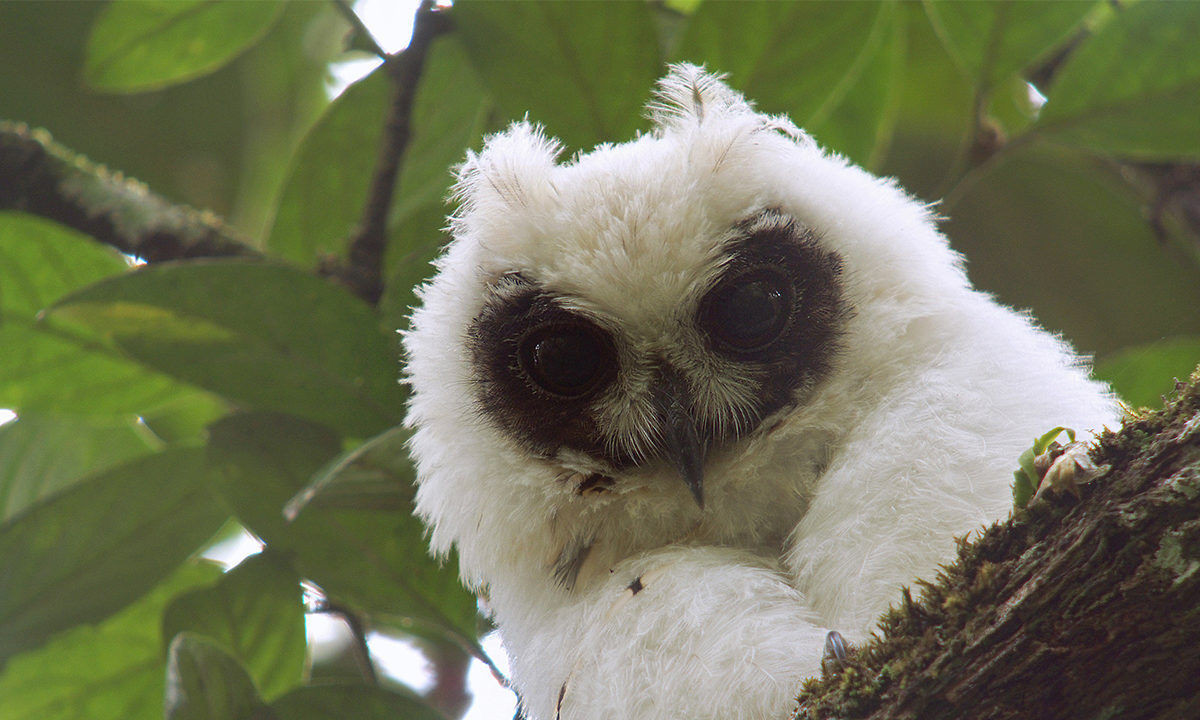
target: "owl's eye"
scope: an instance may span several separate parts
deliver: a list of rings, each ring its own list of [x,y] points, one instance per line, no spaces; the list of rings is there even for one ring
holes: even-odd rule
[[[611,339],[602,330],[589,323],[578,321],[574,322],[553,322],[536,327],[527,333],[520,343],[518,354],[521,369],[537,385],[546,392],[568,399],[579,399],[592,394],[609,381],[615,371],[615,351]]]
[[[766,347],[779,337],[788,325],[793,303],[791,282],[783,272],[774,268],[755,268],[737,274],[723,281],[707,294],[702,301],[699,318],[702,328],[722,345],[736,352],[754,351]]]

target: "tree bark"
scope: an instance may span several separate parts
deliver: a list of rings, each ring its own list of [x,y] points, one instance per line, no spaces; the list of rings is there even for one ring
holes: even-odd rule
[[[960,542],[959,557],[931,583],[923,583],[919,601],[906,590],[900,603],[887,614],[875,639],[852,651],[843,669],[807,683],[801,693],[798,720],[825,718],[997,720],[1139,718],[1194,720],[1200,717],[1200,369],[1164,410],[1127,422],[1119,432],[1106,432],[1091,450],[1092,459],[1112,469],[1081,488],[1081,497],[1062,496],[1036,501],[970,542]]]

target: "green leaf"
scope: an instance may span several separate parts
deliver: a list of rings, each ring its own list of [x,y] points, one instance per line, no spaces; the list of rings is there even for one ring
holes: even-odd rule
[[[1071,55],[1057,75],[1035,128],[1044,136],[1089,149],[1144,159],[1200,158],[1200,30],[1200,2],[1138,2],[1121,8],[1091,37],[1084,41]]]
[[[18,212],[0,211],[0,319],[6,321],[16,317],[32,319],[38,312],[69,292],[106,277],[124,272],[130,266],[119,253],[81,234],[50,221]]]
[[[474,66],[507,117],[521,117],[527,112],[532,120],[542,123],[569,148],[588,148],[601,141],[623,141],[644,125],[642,110],[661,67],[653,15],[648,3],[631,1],[601,2],[596,0],[564,3],[532,0],[502,3],[462,0],[453,6],[453,19]]]
[[[925,0],[925,7],[939,35],[970,81],[985,95],[1010,76],[1044,59],[1065,41],[1096,4],[1079,0],[1040,0],[1036,2],[958,2],[951,0]]]
[[[359,221],[378,158],[381,130],[391,93],[388,72],[381,67],[343,92],[309,133],[297,153],[283,191],[267,245],[272,252],[305,266],[314,264],[322,255],[346,255],[345,242]],[[463,159],[466,148],[478,139],[489,103],[455,35],[436,39],[429,52],[410,120],[410,140],[404,156],[389,223],[389,257],[404,257],[415,251],[425,258],[440,243],[442,218],[446,215],[441,203],[451,180],[451,165]],[[434,225],[405,223],[415,213],[430,205],[436,206],[438,222]]]
[[[413,112],[414,137],[401,172],[398,196],[388,219],[389,242],[385,259],[386,290],[379,306],[389,327],[403,327],[416,300],[412,288],[432,273],[431,262],[444,243],[447,207],[444,201],[452,179],[452,167],[464,159],[466,148],[476,145],[482,137],[485,122],[493,106],[469,62],[461,43],[444,38],[434,45],[427,60],[425,73]]]
[[[279,558],[266,552],[245,560],[223,576],[215,586],[192,591],[176,598],[167,609],[163,616],[164,638],[175,638],[181,631],[199,634],[217,643],[246,668],[263,697],[271,699],[298,685],[302,678],[306,660],[306,643],[304,613],[298,576]]]
[[[288,720],[326,720],[346,718],[357,720],[442,720],[444,716],[417,697],[378,687],[349,683],[308,686],[296,689],[270,705],[271,709],[279,717]]]
[[[78,483],[0,525],[0,661],[41,644],[54,633],[80,623],[97,621],[116,611],[143,594],[194,551],[221,526],[227,515],[210,493],[204,471],[202,450],[175,449],[129,461]]]
[[[806,121],[805,128],[825,147],[835,151],[868,168],[877,168],[890,143],[902,94],[906,36],[905,15],[894,5],[889,3],[882,7],[871,36],[858,59],[857,77],[848,72],[846,80],[849,84]]]
[[[1200,274],[1194,265],[1177,262],[1162,251],[1161,244],[1145,223],[1142,206],[1115,171],[1100,169],[1091,158],[1067,149],[1038,144],[1014,154],[975,184],[955,206],[944,229],[956,248],[970,258],[971,277],[979,288],[997,293],[1001,301],[1018,308],[1031,308],[1035,317],[1048,329],[1064,332],[1081,351],[1101,354],[1169,335],[1200,333]]]
[[[24,318],[16,318],[0,324],[0,407],[14,408],[23,413],[27,411],[77,416],[120,416],[147,413],[177,403],[204,402],[205,394],[161,373],[156,372],[126,358],[115,349]]]
[[[89,422],[78,419],[22,414],[18,420],[0,427],[0,523],[15,517],[35,502],[67,488],[90,474],[94,474],[154,450],[148,434],[131,419],[121,419],[110,422]]]
[[[87,44],[84,66],[84,80],[94,89],[113,92],[133,92],[163,88],[213,72],[228,63],[266,34],[282,9],[281,2],[262,0],[251,2],[232,0],[114,0],[97,17]]]
[[[18,720],[161,720],[163,711],[164,663],[160,618],[166,604],[180,592],[213,582],[221,574],[217,566],[206,563],[186,563],[146,595],[98,625],[76,627],[57,636],[40,648],[14,657],[0,669],[0,706],[3,717]]]
[[[240,403],[310,417],[352,435],[370,436],[400,421],[404,397],[396,380],[399,375],[396,343],[379,331],[377,318],[369,307],[339,287],[292,268],[267,263],[223,260],[154,265],[93,285],[60,301],[50,312],[51,320],[68,320],[101,334],[121,350],[146,365]]]
[[[303,266],[312,266],[324,255],[346,256],[346,239],[359,221],[376,163],[390,87],[386,70],[379,68],[347,88],[327,109],[305,138],[296,153],[284,184],[267,244],[272,253]]]
[[[246,720],[263,708],[262,700],[258,697],[252,680],[238,661],[218,645],[201,636],[183,632],[172,640],[168,655],[164,717],[168,720]]]
[[[55,332],[52,328],[35,323],[37,313],[72,291],[102,279],[125,272],[130,266],[120,254],[66,227],[18,212],[0,212],[0,406],[26,411],[76,415],[123,415],[149,411],[164,403],[200,402],[200,393],[162,375],[147,370],[109,350]]]
[[[1097,377],[1110,383],[1121,398],[1132,407],[1161,408],[1163,396],[1173,392],[1176,380],[1186,381],[1200,363],[1200,336],[1167,338],[1138,346],[1121,349],[1097,362],[1094,373]]]
[[[454,635],[472,643],[475,638],[476,599],[460,586],[453,562],[442,566],[429,557],[421,523],[411,514],[412,468],[400,454],[401,431],[390,432],[368,444],[362,451],[333,461],[340,449],[338,440],[326,430],[292,417],[267,414],[242,414],[225,419],[211,427],[210,458],[220,472],[221,491],[242,522],[273,549],[291,551],[301,574],[319,584],[327,593],[365,611],[409,618],[418,628]],[[284,519],[284,505],[308,486],[315,473],[324,470],[318,479],[329,502],[314,501],[290,523]],[[358,491],[333,492],[341,478]],[[363,498],[384,499],[365,508]]]
[[[852,1],[831,3],[781,3],[773,2],[703,3],[690,20],[675,58],[705,63],[711,71],[729,73],[729,81],[766,112],[785,113],[802,126],[830,115],[857,83],[878,52],[887,30],[893,10],[889,3]],[[877,78],[870,78],[866,85],[876,92]]]

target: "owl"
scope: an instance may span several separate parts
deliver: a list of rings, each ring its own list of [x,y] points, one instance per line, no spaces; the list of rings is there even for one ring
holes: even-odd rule
[[[1063,342],[971,285],[929,210],[895,185],[825,151],[785,117],[765,115],[715,75],[691,65],[675,65],[659,83],[649,110],[651,131],[560,161],[560,145],[527,120],[491,137],[457,169],[450,241],[404,335],[418,512],[439,555],[456,550],[463,581],[484,598],[505,644],[523,711],[531,720],[787,718],[802,680],[818,673],[829,629],[861,641],[907,582],[931,574],[954,554],[954,539],[1008,514],[1014,461],[1033,438],[1056,424],[1097,430],[1119,418],[1116,403]]]

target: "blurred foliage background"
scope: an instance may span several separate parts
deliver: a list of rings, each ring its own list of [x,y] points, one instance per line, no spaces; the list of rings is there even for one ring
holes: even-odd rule
[[[448,169],[487,134],[528,113],[574,151],[643,130],[642,108],[667,61],[688,60],[722,72],[767,112],[788,114],[827,147],[901,184],[936,208],[977,285],[1035,316],[1097,359],[1097,371],[1133,406],[1154,405],[1200,358],[1200,2],[803,2],[458,2],[444,9],[415,92],[410,138],[388,214],[383,296],[367,303],[313,270],[345,261],[379,160],[386,112],[396,87],[395,57],[331,99],[331,63],[370,56],[374,43],[343,5],[332,1],[118,0],[111,2],[0,2],[0,118],[48,129],[62,145],[144,182],[156,194],[220,214],[266,260],[194,259],[144,265],[47,217],[0,209],[0,406],[16,414],[0,431],[0,719],[408,717],[457,717],[467,705],[461,677],[487,626],[449,568],[426,558],[421,526],[411,516],[411,471],[404,456],[397,330],[404,326],[413,292],[442,243]],[[415,638],[431,657],[438,679],[424,696],[374,671],[366,632]],[[313,662],[304,631],[306,613],[344,617],[356,640],[340,655]],[[246,527],[266,548],[225,573],[199,556]],[[21,168],[2,166],[2,192]]]

